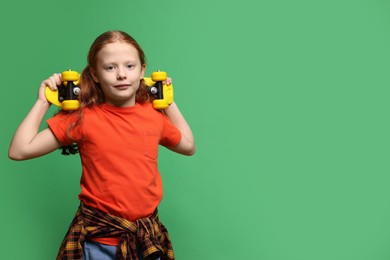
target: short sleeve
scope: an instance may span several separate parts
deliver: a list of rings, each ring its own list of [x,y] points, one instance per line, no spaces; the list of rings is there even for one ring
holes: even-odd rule
[[[78,115],[78,113],[61,113],[60,111],[60,113],[51,118],[46,121],[47,122],[49,127],[59,141],[64,145],[69,145],[75,142],[81,138],[79,133],[80,132],[75,129],[77,128],[71,128],[72,125],[76,122]]]
[[[182,137],[181,133],[177,127],[169,120],[167,116],[163,115],[163,131],[162,136],[160,142],[160,144],[166,147],[170,147],[175,146],[179,143]]]

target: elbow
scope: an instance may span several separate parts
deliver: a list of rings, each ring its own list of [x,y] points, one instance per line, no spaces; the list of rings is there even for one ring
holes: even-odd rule
[[[189,156],[190,156],[194,155],[196,151],[196,147],[194,146],[192,150],[190,151]]]
[[[195,145],[193,141],[190,142],[183,138],[182,138],[180,142],[176,146],[170,147],[166,147],[169,149],[175,152],[183,155],[190,156],[194,155],[196,151]]]
[[[15,161],[20,161],[29,159],[24,153],[20,151],[16,151],[15,149],[10,148],[8,151],[8,158]]]
[[[16,153],[15,153],[11,151],[9,151],[8,154],[8,158],[15,161],[21,161],[26,159],[20,154]]]
[[[190,156],[194,155],[196,151],[196,147],[194,146],[191,147],[191,148],[186,151],[185,155]]]
[[[8,152],[8,158],[15,161],[19,161],[23,160],[23,157],[20,156],[11,152]]]

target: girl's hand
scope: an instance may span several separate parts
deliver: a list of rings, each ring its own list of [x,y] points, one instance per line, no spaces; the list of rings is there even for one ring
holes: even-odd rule
[[[45,89],[47,86],[52,90],[54,91],[58,89],[58,87],[61,83],[62,77],[62,75],[58,73],[56,73],[52,75],[52,76],[45,80],[41,82],[39,89],[38,95],[38,99],[42,101],[48,102],[45,95]]]
[[[163,84],[168,85],[172,84],[172,78],[168,77],[167,78],[164,82],[163,80]]]

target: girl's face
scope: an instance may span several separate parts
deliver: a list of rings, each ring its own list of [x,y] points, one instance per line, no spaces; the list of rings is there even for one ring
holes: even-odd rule
[[[135,105],[135,96],[140,84],[140,80],[143,78],[145,70],[145,65],[140,63],[139,55],[137,49],[130,44],[117,41],[119,42],[110,43],[104,46],[97,55],[96,71],[93,71],[92,75],[94,80],[99,83],[104,94],[106,103],[116,106],[124,107],[133,106]]]

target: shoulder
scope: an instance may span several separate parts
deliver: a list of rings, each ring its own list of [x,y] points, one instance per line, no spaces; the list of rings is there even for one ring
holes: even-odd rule
[[[139,110],[143,113],[147,113],[147,114],[159,117],[164,116],[164,115],[160,110],[156,110],[150,102],[144,102],[146,103],[139,104]]]
[[[48,120],[51,121],[60,121],[60,122],[65,120],[68,121],[72,121],[77,119],[79,114],[77,111],[67,111],[61,110]]]
[[[152,105],[152,103],[148,102],[144,102],[146,103],[142,103],[138,104],[140,108],[140,109],[145,110],[155,110]]]

